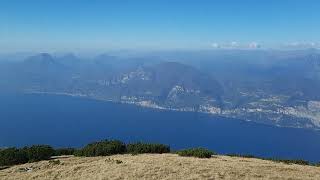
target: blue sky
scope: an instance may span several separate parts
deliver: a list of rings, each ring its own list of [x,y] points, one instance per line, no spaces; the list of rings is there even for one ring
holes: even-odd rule
[[[195,49],[239,46],[246,47],[250,44],[254,47],[259,44],[263,47],[277,47],[285,44],[311,46],[320,42],[320,0],[314,0],[181,0],[24,0],[0,0],[0,51],[56,50],[105,49],[174,49],[178,48]]]

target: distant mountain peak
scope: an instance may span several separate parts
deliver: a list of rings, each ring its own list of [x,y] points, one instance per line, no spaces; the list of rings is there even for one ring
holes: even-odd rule
[[[66,58],[71,59],[77,59],[77,56],[75,54],[71,53],[67,53],[59,57],[61,58],[68,59]]]
[[[48,53],[39,53],[39,54],[32,56],[28,57],[25,61],[26,62],[41,63],[46,64],[50,64],[55,63],[55,61],[53,57]]]
[[[106,53],[102,54],[101,54],[95,57],[94,59],[98,61],[104,61],[117,59],[117,57],[115,56],[110,55]]]

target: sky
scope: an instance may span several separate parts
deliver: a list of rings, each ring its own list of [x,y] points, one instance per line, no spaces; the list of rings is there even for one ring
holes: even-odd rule
[[[13,51],[52,50],[56,51],[63,50],[106,49],[188,49],[233,48],[262,48],[291,47],[307,47],[320,46],[320,0],[314,0],[24,0],[0,0],[0,51]]]

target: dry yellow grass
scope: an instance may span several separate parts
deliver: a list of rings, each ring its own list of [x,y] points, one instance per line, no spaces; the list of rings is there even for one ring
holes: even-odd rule
[[[174,154],[145,154],[136,156],[128,155],[116,155],[108,157],[78,157],[58,158],[61,163],[59,164],[50,163],[49,161],[44,161],[16,166],[0,171],[0,180],[18,180],[39,179],[43,180],[48,179],[90,180],[125,179],[131,180],[138,179],[156,180],[161,179],[181,179],[185,180],[192,179],[232,179],[236,180],[241,179],[299,179],[303,180],[314,179],[320,179],[320,168],[311,166],[290,165],[263,160],[222,156],[215,156],[209,159],[202,159],[187,157],[180,157]],[[115,161],[117,160],[123,161],[122,163]],[[30,169],[28,172],[23,169]]]

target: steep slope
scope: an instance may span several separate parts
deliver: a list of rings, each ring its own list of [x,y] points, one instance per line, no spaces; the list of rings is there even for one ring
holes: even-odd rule
[[[223,92],[219,83],[214,79],[208,75],[203,73],[192,67],[178,63],[170,62],[166,62],[150,67],[140,67],[127,73],[121,74],[118,82],[122,84],[123,87],[126,91],[125,96],[131,96],[131,98],[137,98],[143,100],[152,100],[159,105],[167,107],[180,108],[196,108],[203,104],[211,102],[218,104],[220,103],[220,98]]]

